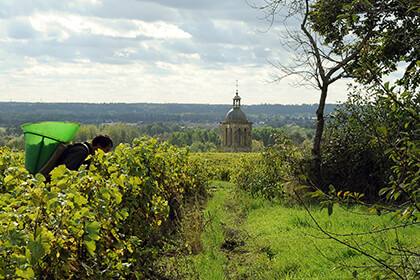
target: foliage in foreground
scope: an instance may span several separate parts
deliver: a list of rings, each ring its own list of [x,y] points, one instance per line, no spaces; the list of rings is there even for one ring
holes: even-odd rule
[[[207,181],[198,165],[189,159],[187,152],[164,143],[160,144],[155,140],[143,140],[135,139],[132,145],[119,145],[114,152],[107,154],[99,153],[93,159],[89,168],[78,171],[70,171],[61,166],[53,170],[51,182],[46,184],[42,175],[30,176],[23,167],[22,154],[14,153],[4,146],[0,151],[0,223],[0,279],[16,278],[37,279],[52,277],[64,279],[75,278],[82,279],[115,278],[134,279],[147,278],[151,273],[150,267],[152,260],[157,257],[159,243],[162,235],[169,227],[168,218],[175,215],[185,201],[192,197],[206,194]]]

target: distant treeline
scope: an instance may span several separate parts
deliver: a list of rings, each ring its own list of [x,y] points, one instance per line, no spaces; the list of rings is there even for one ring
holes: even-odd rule
[[[199,124],[191,126],[182,126],[178,123],[162,122],[157,122],[153,124],[144,124],[138,125],[134,124],[122,123],[105,124],[97,125],[92,124],[82,125],[71,142],[80,142],[93,139],[98,133],[104,133],[109,135],[113,140],[115,147],[121,143],[132,143],[133,139],[145,137],[148,138],[154,138],[162,141],[166,141],[170,144],[178,148],[189,148],[191,152],[220,152],[220,126],[214,125],[205,125]],[[312,139],[315,131],[313,128],[305,128],[297,125],[293,126],[285,125],[280,128],[276,128],[268,126],[263,126],[255,127],[252,131],[252,152],[262,152],[265,147],[275,144],[275,139],[272,135],[283,135],[284,133],[292,140],[295,145],[301,145],[307,140]],[[4,128],[0,128],[0,146],[7,146],[15,150],[25,150],[25,141],[22,132],[12,130],[10,127]]]
[[[37,103],[15,102],[0,102],[0,126],[12,126],[30,122],[49,121],[68,121],[77,122],[83,124],[93,124],[114,123],[118,122],[142,124],[159,122],[198,123],[217,123],[224,120],[227,112],[231,109],[232,105],[188,104],[168,104],[146,103],[105,103],[101,104],[83,103]],[[284,124],[289,123],[301,125],[310,121],[315,117],[315,113],[317,108],[317,104],[290,105],[272,104],[262,104],[260,105],[244,105],[241,107],[247,116],[248,120],[257,124],[263,123],[268,124],[271,122]],[[325,111],[327,113],[332,112],[336,105],[332,104],[327,104]]]

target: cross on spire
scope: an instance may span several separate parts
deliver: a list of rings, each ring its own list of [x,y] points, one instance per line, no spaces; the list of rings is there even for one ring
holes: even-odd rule
[[[236,80],[236,96],[234,96],[233,101],[233,107],[235,108],[239,108],[240,106],[240,99],[241,99],[238,94],[238,89],[239,85],[238,84],[238,80]]]

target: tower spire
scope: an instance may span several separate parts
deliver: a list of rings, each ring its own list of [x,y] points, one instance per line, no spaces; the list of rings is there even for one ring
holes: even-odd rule
[[[238,95],[238,89],[239,85],[238,84],[238,80],[236,80],[236,95]]]
[[[240,106],[240,101],[241,99],[238,94],[238,89],[239,85],[238,84],[238,80],[236,80],[236,94],[233,99],[233,107],[235,108],[239,108]]]

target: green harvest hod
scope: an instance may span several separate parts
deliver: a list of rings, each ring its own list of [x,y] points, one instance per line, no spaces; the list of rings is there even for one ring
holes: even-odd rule
[[[80,124],[68,122],[52,122],[27,123],[21,126],[25,136],[25,167],[31,174],[35,174],[45,165],[60,143],[65,143],[69,141],[74,137],[80,126]]]

